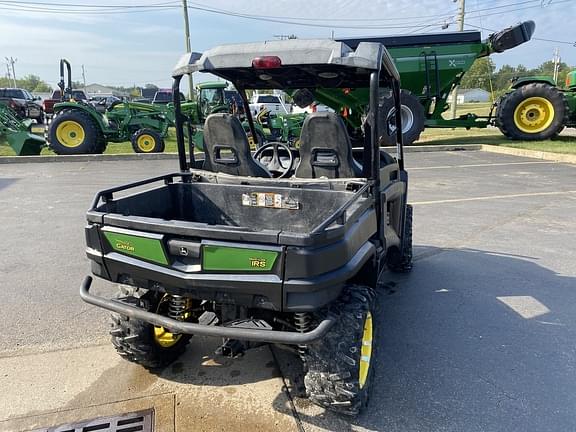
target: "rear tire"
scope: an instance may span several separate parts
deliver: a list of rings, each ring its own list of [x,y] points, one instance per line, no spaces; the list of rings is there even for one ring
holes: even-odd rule
[[[320,318],[329,313],[336,315],[337,322],[322,339],[307,346],[303,355],[306,371],[304,382],[309,399],[317,405],[344,415],[356,416],[367,403],[374,369],[375,349],[378,344],[375,335],[375,304],[376,294],[372,288],[359,285],[351,285],[344,289],[339,299],[330,306]]]
[[[93,154],[98,153],[99,144],[102,136],[101,131],[91,116],[87,113],[79,110],[70,109],[55,115],[50,124],[48,134],[50,148],[56,153],[60,155]]]
[[[557,88],[545,83],[529,83],[501,97],[498,104],[496,115],[496,125],[505,136],[514,140],[546,140],[558,135],[568,120],[569,110],[565,96]]]
[[[424,129],[425,125],[425,115],[424,108],[419,99],[406,90],[401,90],[403,142],[404,145],[410,145],[419,139],[421,133]],[[380,142],[381,146],[396,146],[394,112],[394,102],[391,94],[382,98],[380,102],[380,120],[379,124]],[[388,135],[388,129],[387,124],[393,125],[392,133]]]
[[[132,147],[135,153],[160,153],[164,151],[165,147],[164,139],[162,137],[157,131],[150,129],[140,129],[133,134],[131,138]]]
[[[174,361],[183,353],[192,335],[178,335],[178,340],[172,346],[161,346],[157,341],[155,334],[156,327],[146,322],[113,313],[111,317],[111,340],[118,354],[127,360],[141,365],[150,369],[165,367]],[[157,312],[162,296],[150,291],[140,297],[138,291],[131,295],[121,298],[121,302],[153,312]]]
[[[407,273],[411,271],[413,266],[413,254],[412,237],[413,227],[412,229],[413,221],[413,209],[412,205],[406,205],[406,212],[404,232],[404,246],[401,254],[397,254],[396,256],[392,256],[388,263],[388,267],[391,271],[399,273]]]

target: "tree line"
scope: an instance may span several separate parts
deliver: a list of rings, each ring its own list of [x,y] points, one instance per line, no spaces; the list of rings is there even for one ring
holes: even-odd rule
[[[497,70],[495,65],[491,58],[486,57],[476,60],[470,69],[464,76],[461,82],[461,88],[469,89],[474,88],[480,88],[492,93],[496,98],[505,92],[510,86],[512,78],[519,77],[542,75],[552,77],[554,73],[554,62],[550,61],[546,61],[535,68],[530,69],[523,65],[512,66],[507,64]],[[569,72],[576,69],[561,61],[557,83],[558,87],[564,87],[566,76]]]

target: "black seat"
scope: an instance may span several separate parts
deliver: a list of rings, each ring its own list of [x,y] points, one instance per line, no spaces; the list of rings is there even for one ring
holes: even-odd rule
[[[238,118],[232,115],[225,113],[210,114],[206,119],[204,127],[204,143],[205,159],[203,169],[211,171],[241,176],[248,176],[270,178],[271,174],[265,167],[253,159],[251,154],[247,136]]]
[[[300,161],[295,173],[296,178],[345,178],[362,177],[362,166],[353,159],[351,143],[345,126],[341,118],[333,112],[319,112],[308,115],[305,120],[302,128],[300,140]]]

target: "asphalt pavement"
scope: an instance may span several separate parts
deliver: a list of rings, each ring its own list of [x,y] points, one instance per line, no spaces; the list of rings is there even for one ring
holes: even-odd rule
[[[0,348],[0,430],[20,430],[150,405],[158,408],[158,418],[168,418],[157,430],[272,430],[477,431],[567,431],[576,429],[576,313],[576,166],[484,152],[413,153],[406,156],[410,177],[410,200],[414,206],[415,266],[411,275],[386,275],[379,299],[378,327],[380,336],[373,393],[368,409],[355,420],[343,419],[315,407],[299,397],[299,377],[295,359],[283,351],[259,348],[240,360],[220,360],[210,356],[217,342],[195,337],[184,359],[157,376],[117,358],[109,346],[105,313],[80,301],[77,287],[89,269],[84,254],[84,214],[96,190],[175,170],[176,161],[130,161],[3,165],[0,172],[0,312],[4,322]],[[112,288],[101,282],[95,287],[101,292],[112,292]],[[283,389],[284,384],[291,389],[290,398]]]

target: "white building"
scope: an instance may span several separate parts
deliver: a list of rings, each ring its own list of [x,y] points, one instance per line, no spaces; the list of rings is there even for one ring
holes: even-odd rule
[[[91,84],[86,86],[85,91],[87,94],[88,98],[97,97],[104,97],[115,96],[119,98],[128,96],[128,94],[108,87],[98,84]]]
[[[459,104],[465,103],[480,102],[490,102],[491,100],[490,93],[484,89],[478,88],[471,89],[458,89],[457,102]]]

